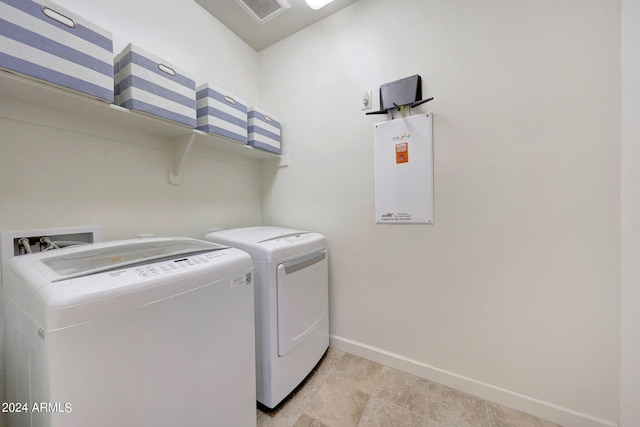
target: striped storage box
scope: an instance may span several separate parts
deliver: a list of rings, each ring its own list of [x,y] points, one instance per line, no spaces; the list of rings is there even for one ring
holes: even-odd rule
[[[226,137],[247,145],[247,103],[243,100],[231,94],[208,83],[198,86],[196,93],[197,117],[197,129],[210,133]]]
[[[267,112],[256,107],[250,107],[248,111],[248,145],[277,154],[281,154],[281,126],[280,122]]]
[[[114,101],[113,74],[113,49],[111,33],[46,0],[0,0],[0,68],[15,72],[104,100],[110,102]]]
[[[193,78],[164,60],[141,49],[130,43],[115,59],[115,102],[126,108],[143,112],[195,128],[196,119],[195,82]]]

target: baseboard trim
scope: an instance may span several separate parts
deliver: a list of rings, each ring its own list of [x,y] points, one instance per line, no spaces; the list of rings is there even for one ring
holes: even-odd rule
[[[579,412],[522,394],[486,383],[435,367],[426,364],[410,358],[343,337],[331,335],[330,340],[331,347],[359,356],[420,377],[479,397],[553,422],[565,427],[618,427],[618,423]]]

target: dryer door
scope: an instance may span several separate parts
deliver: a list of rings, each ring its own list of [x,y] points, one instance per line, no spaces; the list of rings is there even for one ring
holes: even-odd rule
[[[328,316],[328,266],[327,253],[325,249],[294,260],[279,264],[277,268],[277,287],[278,355],[282,357],[292,350],[315,332]]]

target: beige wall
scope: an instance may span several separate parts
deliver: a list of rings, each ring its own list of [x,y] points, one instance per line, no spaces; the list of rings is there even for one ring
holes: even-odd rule
[[[327,235],[331,246],[331,332],[333,345],[403,367],[412,371],[571,425],[616,425],[618,417],[619,373],[619,270],[620,64],[621,2],[606,0],[522,1],[408,0],[401,3],[378,0],[364,0],[260,53],[260,105],[286,119],[283,131],[290,167],[264,173],[263,223],[317,230]],[[435,178],[435,225],[374,225],[372,127],[385,116],[365,116],[359,107],[362,90],[417,73],[423,77],[423,94],[436,100],[417,110],[434,112]]]
[[[640,425],[640,407],[637,400],[640,395],[640,341],[637,334],[640,329],[640,267],[640,255],[640,170],[637,163],[640,158],[640,129],[638,100],[640,96],[640,12],[640,0],[623,0],[623,11],[622,94],[621,204],[622,268],[621,306],[622,316],[621,341],[621,422],[624,427]]]
[[[235,94],[251,103],[257,103],[258,90],[257,85],[257,55],[255,51],[192,0],[59,0],[55,2],[113,32],[114,52],[119,53],[130,41],[144,49],[178,65],[182,69],[191,73],[198,84],[208,81]]]
[[[184,167],[184,185],[173,186],[168,183],[169,148],[173,139],[121,128],[111,123],[102,123],[99,117],[88,119],[3,99],[0,110],[0,144],[2,149],[0,159],[0,197],[0,230],[97,224],[103,225],[103,239],[134,237],[141,234],[202,236],[210,227],[261,223],[260,167],[256,162],[198,146],[191,151]],[[164,0],[160,2],[117,0],[56,0],[59,4],[111,31],[116,53],[132,42],[190,72],[198,84],[208,81],[226,89],[255,105],[258,97],[257,53],[191,0]]]
[[[0,99],[0,230],[101,224],[104,240],[132,237],[141,234],[200,236],[207,228],[263,224],[313,229],[327,234],[331,247],[331,344],[554,420],[568,426],[614,426],[619,419],[620,291],[620,66],[621,2],[616,0],[508,1],[364,0],[258,54],[189,0],[155,2],[116,0],[57,0],[61,4],[113,30],[116,51],[131,41],[191,70],[199,82],[209,80],[282,117],[285,148],[290,167],[260,171],[254,163],[197,146],[187,161],[183,185],[173,187],[166,182],[170,141]],[[359,110],[361,90],[417,73],[423,75],[423,94],[437,99],[418,110],[434,112],[436,225],[429,226],[374,225],[372,127],[384,116],[366,116]],[[623,193],[623,226],[633,226],[635,187],[629,183]],[[632,118],[628,118],[624,152],[634,154]],[[623,182],[634,182],[632,163],[623,166]],[[627,270],[627,289],[633,292],[634,270]],[[627,239],[625,258],[634,255],[633,242]],[[634,336],[631,321],[626,336]]]
[[[0,231],[97,225],[102,226],[102,240],[136,238],[140,234],[153,233],[157,236],[177,236],[202,237],[210,227],[232,227],[261,224],[260,169],[256,162],[198,146],[192,150],[184,165],[183,185],[175,186],[168,183],[169,147],[173,142],[166,138],[119,128],[117,124],[104,124],[99,117],[89,120],[4,99],[0,92]],[[257,53],[190,0],[141,1],[113,0],[56,0],[62,5],[112,31],[116,53],[131,41],[191,72],[199,83],[209,81],[253,103],[257,103]],[[0,397],[4,396],[4,375],[0,374]],[[0,338],[0,367],[5,356]],[[5,422],[0,413],[0,426]],[[4,338],[3,321],[0,327]]]

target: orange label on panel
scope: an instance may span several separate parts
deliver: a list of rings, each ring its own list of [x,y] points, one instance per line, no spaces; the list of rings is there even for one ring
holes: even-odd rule
[[[402,143],[396,144],[396,164],[406,163],[409,161],[408,148],[408,144],[409,143],[406,142]]]

